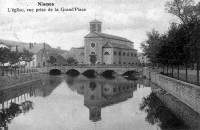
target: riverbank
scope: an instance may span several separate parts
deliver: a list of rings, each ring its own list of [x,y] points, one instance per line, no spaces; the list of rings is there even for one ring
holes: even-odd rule
[[[41,78],[41,74],[39,72],[35,72],[33,73],[26,73],[18,75],[16,75],[4,76],[0,77],[0,90],[14,87],[22,84],[26,84],[34,81],[42,79]]]
[[[200,88],[199,86],[188,83],[169,77],[165,76],[147,68],[144,68],[143,70],[143,74],[146,78],[151,80],[151,82],[152,82],[168,92],[169,93],[181,101],[185,104],[190,107],[195,111],[200,114]]]

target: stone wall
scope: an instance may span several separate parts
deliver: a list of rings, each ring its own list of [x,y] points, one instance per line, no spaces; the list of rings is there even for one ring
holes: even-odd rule
[[[42,77],[40,77],[40,73],[36,72],[38,73],[32,73],[24,74],[16,75],[6,76],[0,77],[0,90],[6,88],[11,88],[11,87],[26,83],[30,83],[29,82],[38,80]]]
[[[188,126],[191,128],[189,129],[195,129],[200,128],[200,114],[199,114],[192,109],[188,106],[183,103],[173,96],[166,91],[162,89],[158,86],[155,84],[151,82],[151,88],[154,93],[168,108]]]
[[[156,72],[150,71],[146,68],[145,67],[143,73],[147,78],[151,79],[151,81],[159,86],[178,99],[190,107],[197,112],[200,113],[200,86],[195,85],[191,84],[178,80],[172,78],[159,74]]]

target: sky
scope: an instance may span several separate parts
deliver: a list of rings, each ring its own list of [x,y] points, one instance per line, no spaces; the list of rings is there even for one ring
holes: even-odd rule
[[[146,33],[152,30],[153,28],[161,33],[166,32],[171,22],[176,22],[177,18],[165,12],[165,4],[167,0],[43,0],[39,1],[31,0],[0,0],[0,39],[12,40],[16,41],[25,42],[47,43],[53,47],[61,46],[61,49],[68,50],[72,47],[80,47],[84,45],[84,38],[89,32],[89,22],[96,19],[102,22],[102,32],[105,33],[122,37],[124,37],[134,42],[134,48],[141,52],[140,43],[147,40]],[[44,8],[48,10],[48,8],[57,8],[59,9],[63,7],[66,8],[74,8],[74,7],[87,9],[84,11],[68,11],[64,12],[60,11],[56,12],[54,10],[51,12],[48,11],[44,12],[35,12],[35,10],[37,9]],[[13,8],[26,9],[25,12],[8,12],[8,7],[10,11],[12,7]],[[49,3],[54,3],[54,6],[38,6],[38,2]],[[33,7],[34,12],[28,12],[26,10],[28,8],[32,9]]]

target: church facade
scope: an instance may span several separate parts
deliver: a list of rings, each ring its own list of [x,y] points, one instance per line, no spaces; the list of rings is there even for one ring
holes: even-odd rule
[[[122,64],[137,65],[139,61],[138,60],[137,55],[137,51],[138,50],[134,49],[134,43],[131,41],[125,38],[107,34],[103,33],[102,32],[102,22],[101,22],[97,20],[94,20],[90,22],[90,33],[84,37],[84,47],[77,48],[77,53],[76,59],[78,60],[79,64],[91,64],[90,59],[90,55],[96,55],[97,60],[96,63],[97,64]]]

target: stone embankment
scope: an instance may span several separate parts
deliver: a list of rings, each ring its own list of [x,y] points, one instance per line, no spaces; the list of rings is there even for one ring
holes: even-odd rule
[[[42,79],[41,78],[41,74],[38,72],[34,72],[36,73],[26,73],[18,75],[4,76],[0,77],[0,90],[3,89],[5,89],[13,87],[24,84],[28,83],[38,80]]]
[[[151,80],[151,82],[152,82],[168,92],[169,93],[184,103],[188,106],[190,107],[195,111],[200,114],[200,86],[194,85],[189,83],[165,76],[147,68],[144,68],[143,73],[144,76],[146,76],[146,78]]]

